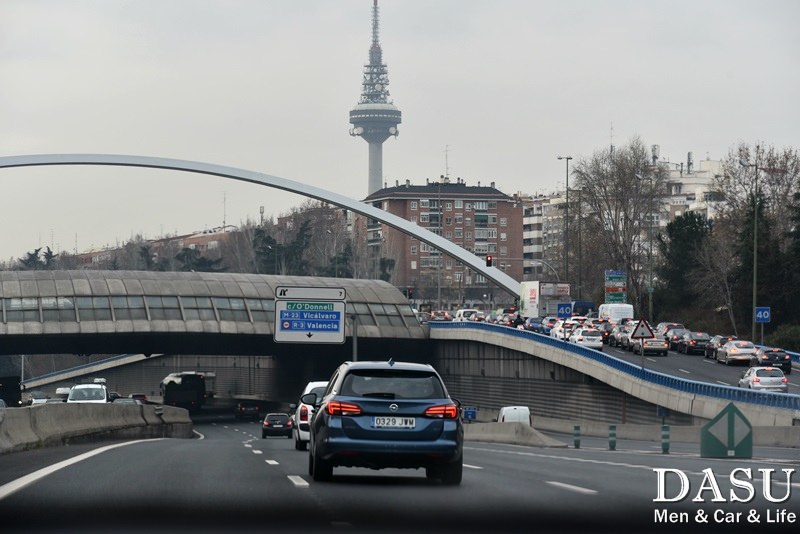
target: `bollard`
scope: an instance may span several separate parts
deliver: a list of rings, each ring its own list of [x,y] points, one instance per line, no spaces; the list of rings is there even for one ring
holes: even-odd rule
[[[616,443],[617,439],[616,430],[616,425],[609,425],[609,450],[614,451],[616,450]]]
[[[574,428],[574,448],[579,450],[580,446],[580,425],[575,425]]]
[[[669,454],[669,425],[662,425],[662,454]]]

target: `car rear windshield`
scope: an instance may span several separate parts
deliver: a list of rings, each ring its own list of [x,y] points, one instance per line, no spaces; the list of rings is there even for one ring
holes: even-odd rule
[[[701,340],[709,340],[710,338],[709,334],[703,333],[694,333],[690,335],[692,339]]]
[[[271,414],[267,416],[267,420],[271,423],[284,423],[288,421],[288,415],[284,414]]]
[[[741,341],[735,343],[735,346],[739,348],[754,348],[754,346],[751,342],[747,341]]]
[[[436,374],[423,372],[402,370],[374,370],[364,369],[351,371],[343,380],[341,392],[342,395],[397,399],[429,399],[444,398],[445,394],[441,383]]]
[[[784,377],[783,372],[779,369],[760,369],[756,371],[756,375],[760,377]]]

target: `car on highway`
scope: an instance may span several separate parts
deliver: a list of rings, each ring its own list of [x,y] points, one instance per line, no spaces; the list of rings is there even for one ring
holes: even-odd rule
[[[325,391],[321,397],[314,393],[305,394],[300,401],[314,405],[318,411],[311,424],[309,451],[309,475],[316,481],[331,480],[334,467],[401,468],[424,468],[427,479],[440,479],[445,486],[461,484],[463,465],[462,457],[464,435],[458,402],[451,399],[441,377],[431,365],[396,361],[385,361],[345,362],[335,370]]]
[[[678,341],[677,346],[677,351],[686,354],[705,353],[705,348],[711,337],[710,335],[704,332],[695,332],[689,331],[682,336]]]
[[[558,321],[558,317],[554,316],[545,316],[539,325],[539,329],[538,332],[545,335],[549,335],[552,328],[556,323]]]
[[[605,322],[596,323],[595,326],[601,333],[604,344],[610,344],[611,332],[613,331],[614,325],[609,322],[603,321]]]
[[[262,439],[264,439],[268,436],[277,436],[286,437],[290,439],[293,437],[292,428],[292,423],[289,414],[281,412],[279,413],[268,413],[262,422]]]
[[[575,328],[577,324],[568,319],[557,321],[551,329],[549,335],[554,338],[567,340],[569,336],[571,331]]]
[[[624,350],[631,351],[633,347],[632,342],[634,341],[629,337],[633,332],[635,327],[635,323],[625,323],[620,331],[617,337],[616,342],[617,340],[616,346]]]
[[[617,324],[613,326],[611,331],[609,335],[609,340],[608,342],[610,347],[620,347],[620,338],[627,328],[630,328],[626,325]]]
[[[632,341],[632,353],[644,355],[648,354],[654,354],[663,356],[667,356],[669,346],[667,341],[660,337],[657,336],[652,338],[637,338]]]
[[[602,334],[598,329],[589,327],[580,327],[573,330],[569,338],[569,342],[602,351],[603,347]]]
[[[788,393],[788,381],[781,369],[774,367],[752,367],[744,372],[738,383],[740,387],[763,391],[771,391],[784,393]]]
[[[323,392],[328,385],[328,381],[312,381],[307,383],[302,392],[296,408],[292,416],[292,429],[294,440],[294,445],[296,450],[305,450],[309,441],[309,433],[310,425],[315,409],[313,403],[304,403],[301,398],[308,393],[315,393],[321,398]]]
[[[486,316],[485,312],[480,311],[474,312],[476,313],[471,314],[468,320],[472,322],[485,322],[486,320]]]
[[[717,363],[722,363],[729,365],[731,361],[743,361],[749,364],[749,362],[757,350],[755,346],[752,342],[745,340],[733,340],[726,343],[717,349]]]
[[[733,340],[738,339],[737,336],[731,335],[714,335],[709,341],[706,346],[704,353],[706,358],[717,359],[717,352],[718,348],[728,342]]]
[[[452,317],[449,311],[441,310],[436,310],[431,312],[429,321],[451,321]]]
[[[529,407],[525,406],[504,406],[499,409],[498,416],[495,421],[502,423],[512,423],[517,422],[532,426],[532,416]]]
[[[685,329],[685,327],[682,323],[674,322],[661,322],[656,325],[654,332],[655,336],[660,336],[666,338],[668,331],[672,329]]]
[[[542,318],[538,317],[529,317],[525,319],[523,324],[523,328],[528,331],[539,332],[539,325],[541,324]]]
[[[463,308],[457,310],[453,319],[453,321],[457,322],[464,321],[468,321],[472,315],[480,311],[480,310],[473,308]]]
[[[792,366],[791,356],[783,349],[771,347],[759,347],[750,360],[750,367],[777,367],[781,369],[785,375],[791,374]]]
[[[107,403],[110,399],[105,385],[100,383],[92,383],[88,384],[78,384],[71,387],[69,395],[67,399],[67,403]]]
[[[237,420],[248,419],[260,419],[262,411],[261,403],[254,401],[239,401],[235,407],[235,417]]]
[[[665,340],[668,342],[670,350],[676,350],[678,343],[682,338],[683,334],[690,332],[688,329],[682,328],[674,328],[667,331],[664,336]]]

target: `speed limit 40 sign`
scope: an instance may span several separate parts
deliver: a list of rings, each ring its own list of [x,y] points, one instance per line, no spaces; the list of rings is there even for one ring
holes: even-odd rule
[[[771,307],[755,307],[755,323],[771,323]]]

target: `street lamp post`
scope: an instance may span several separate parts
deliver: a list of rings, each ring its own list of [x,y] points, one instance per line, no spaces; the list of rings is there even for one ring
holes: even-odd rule
[[[752,294],[752,335],[751,339],[755,343],[756,335],[755,311],[757,304],[757,259],[758,203],[758,173],[759,169],[757,163],[757,150],[756,153],[756,162],[750,165],[745,159],[740,159],[740,165],[746,168],[749,167],[754,167],[754,191],[753,234],[753,271]]]
[[[441,289],[441,281],[442,255],[442,251],[438,249],[437,264],[437,297],[438,309],[442,310]],[[438,206],[438,224],[439,236],[443,237],[441,194],[442,177],[439,179],[438,186],[437,204]]]
[[[556,277],[558,282],[560,283],[560,278],[557,271],[556,270],[553,266],[543,260],[539,259],[535,260],[533,260],[532,264],[538,264],[543,265],[551,269]]]
[[[653,177],[650,173],[647,178],[649,180],[648,203],[647,211],[648,217],[648,319],[652,324],[653,318],[653,283],[652,260],[652,243],[653,241],[652,232],[653,190]],[[646,179],[642,176],[636,173],[636,178],[640,180],[640,181]]]
[[[570,156],[558,156],[557,160],[566,160],[566,176],[565,199],[564,246],[564,267],[565,279],[569,281],[568,263],[569,245],[569,161],[574,158]]]

